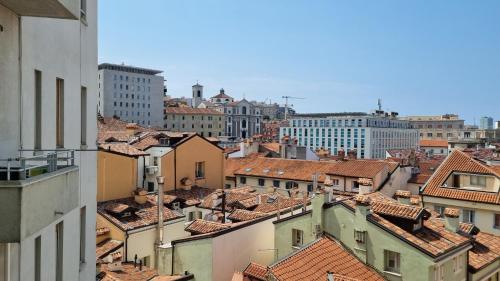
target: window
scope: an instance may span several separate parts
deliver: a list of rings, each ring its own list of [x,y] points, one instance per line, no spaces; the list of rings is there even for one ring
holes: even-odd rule
[[[153,192],[155,187],[155,186],[154,182],[150,182],[152,181],[148,182],[147,189],[148,192]]]
[[[494,214],[494,228],[499,229],[500,229],[500,213],[496,213],[498,214]]]
[[[399,253],[387,250],[384,250],[385,269],[383,270],[390,272],[396,273],[400,273],[400,255]]]
[[[59,149],[60,148],[64,147],[64,80],[59,78],[57,78],[56,83],[56,145]]]
[[[85,263],[85,257],[86,237],[86,208],[85,206],[81,208],[80,213],[80,263]]]
[[[278,180],[273,180],[273,187],[279,188],[280,186],[280,181]]]
[[[365,231],[354,230],[354,235],[355,241],[357,241],[359,243],[363,243],[363,244],[365,243],[365,239],[366,233]]]
[[[355,190],[359,189],[359,182],[357,181],[353,181],[352,184],[352,189]]]
[[[187,218],[188,216],[188,221],[194,221],[196,219],[201,219],[202,217],[202,212],[200,211],[191,211],[190,213],[189,211]]]
[[[303,244],[303,231],[301,230],[296,229],[292,229],[292,246],[295,247],[301,247]]]
[[[63,281],[63,250],[64,224],[63,220],[56,225],[56,281]]]
[[[87,91],[86,87],[81,87],[81,121],[80,125],[81,127],[81,145],[86,145],[87,131]]]
[[[475,211],[473,210],[469,210],[465,209],[463,210],[462,211],[462,222],[469,223],[474,223],[475,221]]]
[[[42,139],[41,135],[42,133],[41,123],[42,113],[42,76],[41,71],[35,70],[35,96],[34,101],[35,105],[34,126],[35,131],[34,138],[34,149],[41,149],[42,147],[41,143]]]
[[[481,187],[485,187],[486,185],[486,177],[482,176],[470,176],[470,182],[471,186]]]
[[[440,217],[443,217],[445,208],[444,206],[435,205],[434,209],[436,209],[434,210],[440,214]]]
[[[40,281],[41,279],[41,236],[37,236],[35,240],[35,258],[34,269],[35,281]]]
[[[195,176],[197,179],[206,177],[205,176],[205,162],[196,162],[195,167]]]
[[[265,179],[258,179],[258,185],[262,187],[265,185]]]
[[[287,181],[286,184],[286,189],[290,189],[294,187],[295,187],[295,183],[292,181]]]
[[[334,186],[338,186],[339,184],[339,179],[334,179],[333,178],[332,183]]]
[[[309,192],[313,192],[313,184],[308,184],[307,187],[307,191]]]
[[[244,177],[240,177],[240,184],[246,184],[246,178]]]

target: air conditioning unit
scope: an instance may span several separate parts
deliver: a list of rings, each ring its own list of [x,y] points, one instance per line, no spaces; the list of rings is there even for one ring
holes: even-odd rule
[[[146,169],[147,174],[152,175],[154,175],[156,172],[157,174],[158,168],[157,166],[147,166]]]

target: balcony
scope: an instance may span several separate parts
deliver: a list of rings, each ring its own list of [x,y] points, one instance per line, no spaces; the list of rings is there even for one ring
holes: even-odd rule
[[[12,159],[0,160],[0,225],[5,226],[0,233],[0,243],[16,243],[37,232],[53,222],[65,214],[79,206],[79,169],[74,163],[74,151],[44,151],[42,155]]]
[[[0,4],[11,10],[20,16],[46,17],[53,18],[74,19],[78,19],[80,14],[80,4],[78,0],[35,0],[37,1],[29,0],[0,0]]]

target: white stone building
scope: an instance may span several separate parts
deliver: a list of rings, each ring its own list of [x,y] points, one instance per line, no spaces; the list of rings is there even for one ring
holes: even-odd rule
[[[98,95],[99,99],[98,106],[98,112],[105,117],[111,117],[116,116],[125,121],[139,124],[143,126],[152,126],[163,127],[163,121],[164,77],[159,75],[163,71],[123,65],[104,63],[99,65],[98,76]]]
[[[309,147],[314,150],[321,148],[330,150],[332,155],[337,155],[342,148],[346,152],[353,150],[357,150],[357,158],[374,159],[380,159],[385,158],[386,151],[392,149],[404,149],[417,148],[419,137],[418,130],[412,128],[411,124],[407,121],[399,120],[396,118],[397,114],[383,114],[385,113],[371,114],[356,112],[352,113],[330,113],[308,114],[297,114],[290,119],[289,127],[280,127],[280,139],[286,135],[297,139],[299,146],[304,146]]]
[[[48,280],[66,281],[95,279],[96,155],[97,53],[97,0],[0,0],[0,211],[0,281]]]

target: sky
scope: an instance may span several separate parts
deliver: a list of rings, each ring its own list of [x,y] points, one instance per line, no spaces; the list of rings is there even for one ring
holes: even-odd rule
[[[198,81],[204,86],[204,96],[208,98],[218,93],[220,88],[233,97],[284,104],[283,95],[304,98],[289,101],[299,113],[320,112],[369,111],[376,108],[378,98],[382,99],[382,109],[397,112],[401,115],[436,115],[448,113],[457,113],[470,124],[479,124],[480,116],[490,116],[500,121],[500,1],[494,0],[473,1],[389,0],[367,1],[299,0],[99,0],[99,62],[118,63],[163,70],[169,95],[176,97],[191,96],[191,86]]]

